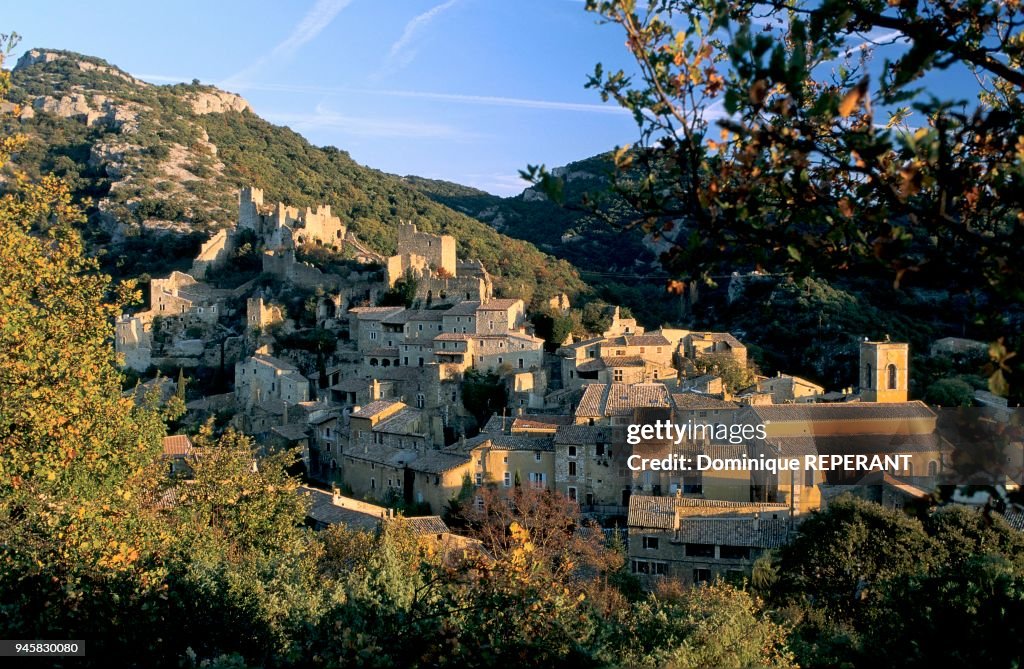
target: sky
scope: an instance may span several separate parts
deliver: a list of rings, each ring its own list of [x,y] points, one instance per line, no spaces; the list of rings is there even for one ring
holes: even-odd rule
[[[9,4],[4,10],[3,32],[14,31],[23,36],[14,58],[29,48],[59,48],[99,57],[142,79],[157,83],[199,80],[243,95],[259,115],[276,124],[287,125],[318,145],[332,145],[349,152],[359,163],[391,173],[445,179],[502,195],[515,195],[525,188],[517,173],[529,164],[563,165],[632,142],[637,133],[631,116],[612,102],[606,103],[583,85],[597,62],[621,68],[629,65],[621,31],[584,11],[582,0],[294,0],[283,2],[244,2],[181,0],[166,3],[44,0]]]
[[[262,118],[295,130],[317,145],[334,145],[362,164],[391,173],[449,180],[504,196],[518,194],[526,185],[517,174],[529,164],[564,165],[635,141],[639,134],[631,114],[583,86],[598,61],[608,69],[632,69],[620,27],[602,24],[577,0],[181,0],[160,3],[122,0],[36,0],[5,5],[2,32],[16,31],[23,38],[13,58],[30,48],[59,48],[99,57],[153,84],[197,80],[243,95]],[[926,89],[975,95],[968,73],[946,71],[929,74],[922,82]],[[896,34],[878,30],[865,37],[890,44],[877,54],[873,70],[907,44]],[[854,57],[866,43],[856,35],[849,40]]]

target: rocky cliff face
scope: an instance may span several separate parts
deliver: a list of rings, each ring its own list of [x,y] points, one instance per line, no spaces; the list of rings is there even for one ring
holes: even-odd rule
[[[193,112],[198,115],[213,113],[238,112],[253,112],[248,102],[238,95],[218,90],[207,92],[198,92],[186,96],[186,100],[191,104]]]

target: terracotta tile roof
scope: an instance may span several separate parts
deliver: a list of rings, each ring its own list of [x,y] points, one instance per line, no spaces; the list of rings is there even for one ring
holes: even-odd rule
[[[694,516],[706,517],[713,516],[726,516],[762,514],[788,514],[788,507],[783,504],[775,504],[727,501],[692,497],[634,495],[630,497],[627,523],[629,527],[674,530],[676,509],[680,509],[680,515],[685,517]]]
[[[409,407],[405,407],[394,414],[382,420],[373,427],[371,431],[402,435],[417,436],[425,436],[422,432],[418,431],[419,427],[422,423],[422,411]]]
[[[480,432],[490,434],[509,433],[514,419],[511,417],[493,414],[488,420]]]
[[[631,415],[634,408],[645,407],[670,407],[670,399],[668,389],[664,384],[654,383],[626,384],[613,383],[609,384],[588,384],[585,388],[584,394],[575,413],[576,416],[618,416]]]
[[[368,389],[372,383],[372,379],[352,378],[348,379],[344,379],[330,388],[345,392],[359,392]]]
[[[400,523],[410,528],[415,535],[433,535],[450,533],[449,529],[440,516],[425,516],[423,517],[402,517],[396,518],[394,522]]]
[[[434,341],[465,341],[474,338],[476,335],[465,333],[442,333],[433,338]]]
[[[554,439],[554,444],[579,445],[584,445],[598,443],[623,443],[626,435],[624,426],[613,426],[605,425],[599,426],[577,425],[569,425],[567,426],[559,426],[556,431]]]
[[[506,311],[522,301],[520,299],[506,298],[504,299],[492,299],[480,305],[479,310],[484,311]]]
[[[351,417],[360,418],[370,418],[396,405],[405,405],[401,402],[393,400],[377,400],[366,405],[351,414]]]
[[[578,364],[577,363],[576,370],[578,372],[596,372],[607,368],[602,358],[592,358]]]
[[[456,304],[448,310],[441,312],[446,316],[473,316],[480,307],[480,301],[463,301]]]
[[[807,421],[848,421],[863,420],[935,418],[936,414],[924,403],[916,400],[911,402],[888,403],[861,402],[841,403],[818,403],[754,405],[749,408],[761,421],[784,422]]]
[[[276,434],[289,441],[299,441],[308,438],[307,430],[303,425],[293,423],[272,428],[271,431]]]
[[[491,446],[494,450],[516,451],[552,451],[554,450],[552,437],[532,437],[521,435],[495,435],[489,438]]]
[[[687,518],[680,521],[678,540],[684,543],[711,544],[715,545],[760,548],[777,548],[787,543],[789,539],[789,523],[785,520],[772,520],[748,518]]]
[[[626,367],[643,367],[645,363],[644,359],[639,356],[603,356],[599,359],[602,360],[607,368]]]
[[[725,410],[738,409],[740,405],[736,402],[719,399],[711,395],[694,392],[687,392],[683,393],[673,393],[672,396],[673,403],[678,410]]]
[[[188,436],[184,435],[172,435],[163,438],[163,455],[166,457],[183,457],[189,454],[192,449],[192,443]]]
[[[387,316],[380,322],[390,325],[403,325],[411,321],[428,322],[437,322],[441,321],[445,312],[441,310],[423,309],[407,309]]]
[[[512,422],[511,431],[520,430],[549,430],[553,433],[558,426],[571,424],[572,420],[572,416],[562,415],[527,415],[516,417]]]
[[[419,472],[438,474],[446,472],[464,465],[468,463],[471,459],[466,455],[443,451],[428,451],[416,458],[409,466],[410,469]]]
[[[671,346],[669,340],[659,333],[649,333],[647,334],[626,336],[627,344],[631,346]]]

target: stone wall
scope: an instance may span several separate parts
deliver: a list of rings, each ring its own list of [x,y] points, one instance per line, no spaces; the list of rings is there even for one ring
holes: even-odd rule
[[[456,245],[454,237],[447,235],[436,235],[419,232],[415,224],[407,223],[400,223],[398,227],[398,236],[397,255],[414,254],[423,256],[436,271],[442,270],[452,277],[457,276]]]

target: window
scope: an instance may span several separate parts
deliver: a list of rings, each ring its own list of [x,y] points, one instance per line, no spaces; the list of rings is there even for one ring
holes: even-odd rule
[[[568,475],[571,477],[575,477],[577,474],[577,462],[572,461],[568,463]]]
[[[702,557],[713,558],[715,555],[715,546],[712,544],[695,544],[689,543],[685,545],[685,553],[687,557]]]
[[[708,583],[711,579],[711,571],[708,569],[693,569],[693,582],[696,584]]]
[[[534,456],[536,462],[540,462],[541,460],[541,454],[540,452],[536,452],[535,451]]]
[[[519,358],[518,361],[518,367],[519,369],[523,369],[524,367],[524,360],[523,358]]]
[[[721,546],[719,550],[721,559],[743,559],[745,560],[750,558],[750,550],[748,547],[730,546]]]
[[[659,548],[659,538],[651,536],[642,536],[642,547],[645,549],[653,549],[655,550]]]
[[[481,485],[482,483],[482,474],[480,473],[476,473],[475,478],[476,485]]]
[[[511,485],[511,473],[506,471],[504,474],[503,479],[504,487],[510,487]]]
[[[933,477],[937,475],[938,467],[938,462],[934,460],[928,461],[928,476]]]
[[[619,369],[613,369],[613,381],[619,382],[623,381],[623,370]]]
[[[577,450],[576,446],[569,446],[568,449],[568,457],[577,457]]]
[[[536,488],[543,488],[546,482],[546,477],[545,473],[541,472],[530,472],[528,480],[532,486]]]
[[[377,334],[375,331],[371,331],[370,334],[370,339],[372,340],[376,340],[377,338]]]
[[[425,395],[422,393],[418,393],[416,399],[416,404],[417,408],[422,409],[425,407]]]
[[[503,457],[503,463],[506,464],[508,463],[508,457],[507,455]]]
[[[600,442],[595,444],[595,456],[604,456],[605,450],[605,444]]]
[[[575,502],[577,499],[577,489],[574,487],[569,487],[567,490],[568,499]]]
[[[895,364],[891,364],[887,366],[888,384],[888,389],[893,390],[897,389],[897,370]]]
[[[371,489],[375,489],[375,479],[371,478],[370,481],[371,485]]]
[[[657,575],[663,575],[666,573],[665,568],[666,564],[663,562],[659,562],[644,560],[632,560],[631,565],[632,573],[636,574]]]

